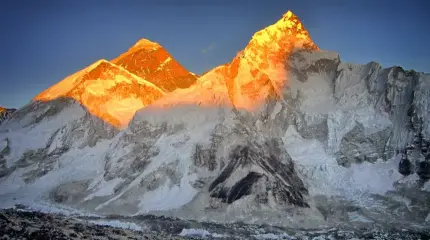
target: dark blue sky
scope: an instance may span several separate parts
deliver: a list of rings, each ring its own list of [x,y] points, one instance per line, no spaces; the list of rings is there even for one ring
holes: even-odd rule
[[[139,39],[143,37],[160,43],[183,65],[192,72],[201,73],[218,65],[230,61],[237,51],[245,47],[253,33],[275,22],[289,9],[299,16],[315,42],[323,49],[340,52],[342,60],[357,63],[365,63],[374,60],[380,62],[385,66],[398,65],[430,73],[430,5],[429,0],[295,0],[165,0],[141,1],[133,0],[76,0],[72,1],[46,0],[35,1],[11,0],[2,0],[0,6],[0,106],[19,107],[25,104],[38,93],[70,74],[101,58],[111,59],[125,51]]]

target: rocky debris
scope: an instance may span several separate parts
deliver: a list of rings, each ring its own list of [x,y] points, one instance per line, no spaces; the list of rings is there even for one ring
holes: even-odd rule
[[[420,239],[424,240],[430,239],[430,235],[422,231],[393,229],[389,230],[382,230],[377,227],[351,229],[333,228],[303,230],[305,229],[292,229],[267,225],[244,224],[239,222],[223,224],[183,220],[176,218],[159,217],[150,215],[140,215],[133,218],[124,218],[111,216],[100,220],[109,221],[129,221],[143,223],[148,226],[143,230],[120,228],[104,225],[92,224],[99,218],[80,219],[61,215],[30,211],[25,211],[14,209],[0,210],[0,239],[68,239],[132,239],[136,240],[145,239],[155,240],[168,239],[221,239],[288,239],[293,240],[316,239],[331,239],[335,240],[352,239],[366,239],[389,240],[399,239],[410,240]],[[185,236],[181,236],[186,230],[190,233]]]
[[[87,191],[90,180],[84,180],[80,181],[75,181],[62,184],[61,184],[54,189],[50,192],[49,196],[54,202],[59,203],[65,204],[67,203],[72,205],[73,204],[80,201],[84,198],[84,193]]]
[[[183,237],[163,232],[145,231],[138,231],[134,230],[94,224],[90,222],[63,216],[36,212],[23,211],[12,209],[0,210],[0,239],[32,239],[36,240],[55,239],[111,239],[149,239],[153,240],[160,239],[186,239]]]

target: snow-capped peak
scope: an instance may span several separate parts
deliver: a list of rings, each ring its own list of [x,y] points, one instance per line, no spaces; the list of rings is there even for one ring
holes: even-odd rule
[[[320,50],[310,38],[309,34],[300,21],[291,11],[287,11],[279,21],[255,33],[246,47],[228,64],[216,68],[224,77],[230,100],[236,108],[243,108],[249,110],[253,110],[262,104],[267,97],[280,97],[281,88],[288,82],[287,75],[287,68],[286,63],[291,53],[296,49]],[[211,75],[204,74],[204,81],[208,81]]]
[[[103,59],[101,59],[76,73],[71,75],[58,83],[47,89],[35,97],[34,100],[39,101],[50,101],[60,97],[68,97],[76,100],[85,106],[91,113],[116,127],[120,128],[126,126],[133,116],[136,111],[151,103],[165,94],[165,92],[152,83],[137,76],[123,68]]]
[[[144,49],[151,50],[155,50],[162,47],[159,43],[155,42],[152,41],[148,39],[143,38],[139,40],[129,49],[132,50],[136,50],[144,48]]]

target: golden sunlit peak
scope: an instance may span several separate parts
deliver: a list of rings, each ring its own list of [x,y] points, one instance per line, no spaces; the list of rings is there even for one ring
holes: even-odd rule
[[[255,45],[260,46],[265,45],[269,47],[268,45],[274,45],[270,47],[280,48],[280,47],[286,50],[289,46],[295,48],[301,48],[305,46],[314,50],[318,50],[318,48],[312,41],[307,31],[297,16],[291,11],[287,11],[277,22],[254,34],[251,41],[251,45]]]
[[[295,15],[291,12],[293,11],[288,10],[283,16],[283,18],[289,19],[294,16],[295,18]]]
[[[309,34],[297,16],[292,13],[292,11],[287,11],[277,22],[255,33],[246,48],[237,55],[229,65],[227,73],[228,77],[226,81],[229,96],[235,107],[251,110],[255,109],[269,97],[282,97],[281,90],[288,82],[287,66],[285,65],[291,53],[297,49],[320,50],[313,42]]]
[[[143,38],[141,39],[135,43],[131,49],[142,49],[140,48],[148,49],[152,49],[154,50],[162,47],[161,46],[159,43],[148,40],[148,39]]]

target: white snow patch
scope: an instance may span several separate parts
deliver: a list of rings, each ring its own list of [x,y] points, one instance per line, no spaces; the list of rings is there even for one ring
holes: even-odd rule
[[[379,160],[375,163],[370,163],[366,162],[361,164],[355,164],[348,168],[347,174],[350,175],[350,178],[345,179],[348,184],[357,192],[367,192],[377,194],[385,194],[387,191],[394,190],[393,183],[398,181],[403,177],[397,170],[397,163],[391,160],[384,162]]]
[[[116,186],[124,181],[124,180],[119,178],[115,178],[108,181],[103,181],[105,180],[100,181],[99,184],[94,187],[95,189],[96,187],[96,191],[87,196],[84,200],[85,201],[89,200],[95,197],[109,196],[114,194],[114,190]]]
[[[37,124],[37,127],[30,126],[23,128],[20,126],[16,126],[23,124],[20,122],[17,123],[13,122],[9,125],[1,126],[7,128],[14,130],[3,133],[0,133],[0,138],[8,138],[11,152],[7,157],[7,168],[12,167],[17,160],[27,151],[46,147],[48,141],[54,133],[56,131],[71,122],[84,116],[85,112],[81,106],[75,104],[62,110],[61,114],[49,117]]]
[[[87,222],[97,225],[106,226],[108,226],[117,228],[130,229],[128,230],[139,231],[144,231],[147,229],[140,226],[135,223],[119,221],[120,220],[91,220]]]
[[[3,139],[0,144],[0,153],[2,151],[7,147],[8,143],[6,139]]]
[[[38,201],[27,202],[26,209],[16,208],[17,211],[32,212],[36,211],[51,214],[61,214],[67,216],[93,217],[103,218],[103,216],[98,215],[73,208],[62,205],[63,206],[53,204],[38,200]],[[11,208],[15,208],[14,204],[9,206],[2,204],[0,208],[2,209]],[[0,199],[3,199],[3,196],[1,196]]]
[[[204,229],[183,229],[179,235],[185,237],[198,237],[209,238],[207,237],[217,238],[228,237],[228,235],[221,234],[215,233],[211,233],[208,231]]]
[[[165,65],[169,63],[172,59],[170,56],[168,57],[161,63],[157,69],[159,71],[164,69]]]
[[[430,181],[427,181],[424,185],[421,190],[424,191],[430,192]]]
[[[282,105],[278,102],[277,102],[273,111],[271,114],[270,118],[273,120],[275,119],[278,114],[279,114],[282,109]]]
[[[316,114],[320,113],[324,114],[333,110],[335,110],[335,105],[332,93],[332,87],[328,84],[329,78],[319,74],[310,74],[306,82],[301,82],[294,77],[290,78],[291,92],[292,96],[295,98],[300,91],[300,109],[302,113],[309,114]],[[326,80],[323,78],[327,78]]]
[[[355,127],[357,123],[361,123],[364,128],[364,134],[369,135],[385,129],[393,123],[389,119],[388,115],[377,112],[373,107],[366,107],[368,108],[363,108],[351,110],[339,110],[333,111],[328,113],[327,123],[328,129],[328,139],[327,143],[329,152],[332,153],[339,151],[340,143],[344,135],[350,131]]]
[[[419,175],[415,173],[413,174],[412,174],[403,178],[404,179],[400,179],[399,182],[400,183],[407,184],[405,185],[411,186],[418,182],[420,179]],[[398,158],[398,160],[397,163],[399,160]]]
[[[28,206],[36,206],[38,202],[43,202],[45,196],[48,196],[50,191],[59,185],[63,183],[82,180],[91,179],[100,175],[103,174],[104,164],[104,154],[110,142],[108,141],[101,141],[99,144],[92,148],[88,147],[81,149],[73,149],[63,155],[54,169],[50,171],[45,175],[26,185],[21,178],[21,174],[24,173],[24,169],[19,169],[15,171],[9,176],[1,180],[0,183],[2,187],[0,191],[0,208],[5,208],[13,206],[16,204],[22,204]]]
[[[252,235],[257,239],[264,240],[268,240],[268,239],[272,240],[283,239],[296,239],[285,233],[278,234],[270,233],[264,233],[266,234],[262,234]]]
[[[286,147],[289,153],[295,162],[299,174],[301,174],[303,179],[308,186],[311,195],[329,195],[342,196],[352,200],[356,200],[361,196],[371,193],[376,194],[383,194],[390,190],[394,190],[393,183],[401,179],[402,175],[395,170],[397,167],[397,162],[390,160],[385,162],[379,161],[372,163],[353,164],[350,168],[346,168],[338,165],[334,157],[330,156],[326,153],[323,145],[318,140],[307,140],[302,138],[292,126],[287,131],[283,139]]]
[[[374,221],[363,216],[357,212],[348,212],[348,217],[350,222],[357,222],[370,223],[374,222]]]
[[[179,183],[173,183],[169,180],[166,180],[163,185],[150,192],[142,192],[139,205],[141,210],[135,214],[143,214],[152,211],[177,209],[191,201],[197,193],[197,190],[192,187],[191,183],[196,180],[197,175],[189,171],[193,165],[192,160],[192,155],[195,150],[195,144],[209,143],[210,139],[209,137],[218,123],[222,122],[225,110],[222,108],[204,108],[197,106],[187,105],[174,107],[168,111],[164,110],[147,108],[137,113],[130,126],[138,128],[143,123],[148,123],[151,125],[158,125],[163,123],[167,123],[169,127],[182,126],[173,134],[164,134],[159,137],[154,147],[162,150],[159,154],[153,157],[143,172],[118,194],[102,204],[97,206],[96,210],[106,206],[111,203],[119,199],[128,191],[134,187],[137,187],[143,179],[153,172],[163,171],[163,167],[173,163],[178,162],[175,171],[179,173],[182,177]],[[120,166],[124,163],[117,162],[112,164],[113,168]],[[122,155],[121,150],[115,150],[116,156],[120,157]],[[137,141],[145,141],[144,139],[140,140]]]
[[[176,185],[170,187],[171,183],[171,180],[166,181],[164,185],[160,187],[153,191],[148,192],[144,194],[139,205],[143,212],[148,211],[157,211],[176,209],[190,202],[194,197],[197,193],[197,190],[192,187],[189,183],[190,182],[187,177],[182,177],[180,186]]]

